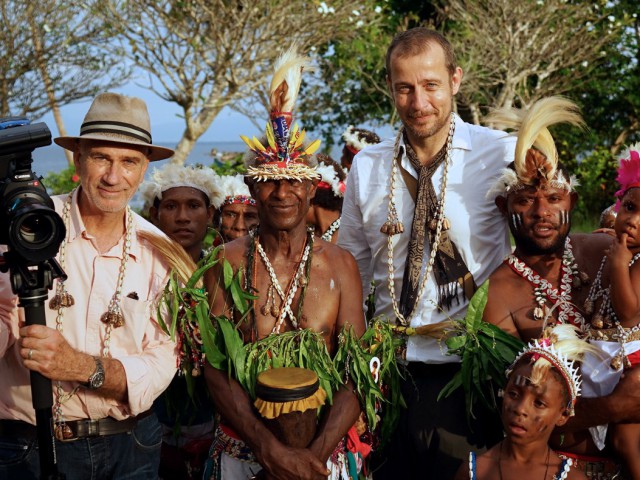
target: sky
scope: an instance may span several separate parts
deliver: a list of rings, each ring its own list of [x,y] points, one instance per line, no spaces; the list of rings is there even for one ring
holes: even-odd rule
[[[183,119],[178,116],[181,112],[180,107],[173,103],[165,101],[151,91],[135,84],[131,83],[111,91],[126,95],[138,97],[146,101],[150,116],[153,141],[157,143],[177,143],[180,139],[185,127]],[[210,127],[199,140],[199,142],[241,142],[239,135],[258,136],[262,133],[244,116],[226,107],[216,118]],[[62,106],[61,110],[65,126],[69,135],[77,135],[85,115],[90,106],[92,99]],[[33,121],[45,122],[55,138],[59,135],[52,113],[48,113],[40,119]]]

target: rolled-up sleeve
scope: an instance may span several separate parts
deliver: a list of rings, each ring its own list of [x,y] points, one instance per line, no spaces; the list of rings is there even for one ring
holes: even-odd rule
[[[366,299],[369,292],[369,287],[372,277],[372,254],[367,240],[365,235],[362,212],[359,203],[359,183],[360,181],[358,171],[358,154],[355,158],[350,173],[349,171],[342,211],[338,241],[338,245],[351,253],[356,260],[362,281],[363,287],[363,298]]]

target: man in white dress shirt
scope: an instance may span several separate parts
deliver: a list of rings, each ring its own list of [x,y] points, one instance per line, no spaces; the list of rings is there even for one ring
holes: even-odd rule
[[[513,157],[514,140],[502,132],[466,123],[452,111],[453,100],[462,80],[462,70],[456,65],[452,47],[441,34],[425,28],[416,28],[396,35],[387,52],[387,83],[403,126],[396,137],[365,149],[356,156],[348,179],[338,244],[353,253],[359,266],[365,297],[372,280],[376,287],[376,314],[387,316],[390,321],[414,327],[433,324],[464,315],[468,301],[476,289],[500,263],[509,250],[507,225],[485,193]],[[397,432],[387,460],[374,478],[450,478],[470,449],[487,443],[477,436],[480,428],[471,433],[466,422],[464,399],[461,395],[437,403],[438,393],[459,368],[459,358],[445,355],[441,345],[433,338],[413,336],[408,339],[406,353],[409,374],[403,391],[408,406]]]

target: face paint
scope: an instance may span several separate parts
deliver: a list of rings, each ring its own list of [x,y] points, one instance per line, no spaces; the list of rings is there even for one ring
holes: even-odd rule
[[[522,215],[521,213],[512,213],[510,217],[510,221],[511,225],[514,230],[520,230],[522,227],[523,220]]]
[[[569,211],[565,210],[563,210],[559,212],[559,222],[561,226],[569,223]]]
[[[514,380],[514,384],[517,386],[521,386],[525,387],[531,384],[531,382],[529,378],[521,375],[516,375]]]

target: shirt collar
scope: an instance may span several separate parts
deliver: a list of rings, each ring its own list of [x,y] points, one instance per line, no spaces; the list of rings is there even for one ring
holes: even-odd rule
[[[69,231],[67,233],[67,242],[71,243],[79,237],[83,236],[83,234],[87,237],[92,237],[87,231],[83,220],[79,210],[78,201],[78,197],[81,187],[77,187],[73,193],[70,211]],[[131,211],[130,215],[133,215],[132,224],[133,233],[131,236],[131,245],[129,251],[130,256],[137,262],[139,262],[141,257],[141,246],[136,234],[138,227],[138,223],[135,214]],[[64,198],[65,203],[68,197]],[[128,221],[127,217],[124,221]]]
[[[472,149],[469,127],[458,115],[454,113],[455,129],[452,144],[452,148],[455,153],[455,149],[468,150]],[[401,156],[401,163],[403,167],[415,177],[417,178],[417,173],[411,164],[407,154],[407,146],[405,142],[405,136],[402,134],[399,145]],[[453,164],[453,155],[451,158]]]

